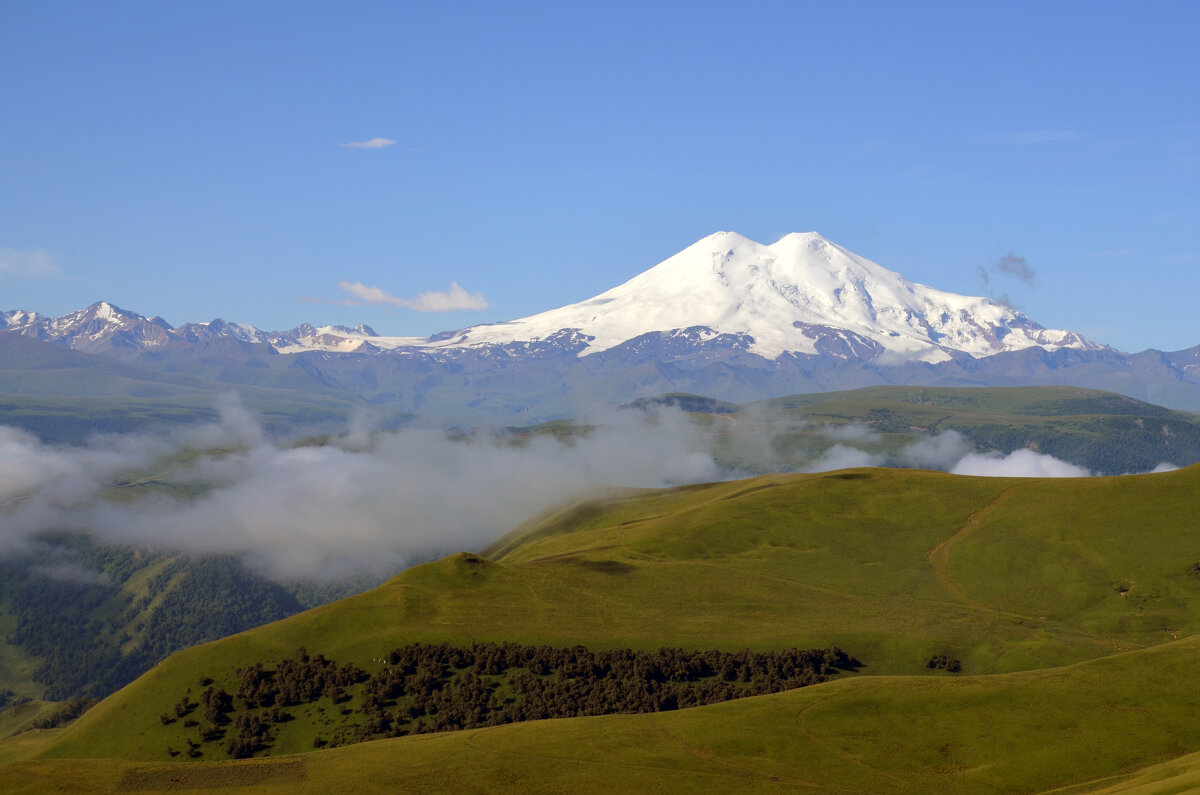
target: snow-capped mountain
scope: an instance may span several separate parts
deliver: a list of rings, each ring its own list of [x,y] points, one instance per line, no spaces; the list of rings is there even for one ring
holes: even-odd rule
[[[984,297],[957,295],[912,282],[813,233],[791,234],[767,246],[728,231],[711,235],[617,287],[596,297],[529,317],[438,334],[427,338],[379,336],[369,327],[303,325],[278,332],[218,319],[176,327],[102,302],[57,319],[19,309],[0,314],[0,331],[44,341],[8,345],[16,367],[37,355],[33,352],[42,343],[118,360],[154,374],[140,378],[157,385],[136,387],[136,395],[160,390],[158,384],[184,377],[187,389],[253,386],[286,389],[288,395],[311,394],[382,404],[401,412],[485,422],[545,419],[576,414],[591,404],[621,402],[679,391],[739,402],[803,393],[885,384],[964,386],[1058,384],[1107,389],[1175,408],[1200,409],[1200,347],[1168,354],[1160,351],[1126,354],[1069,331],[1046,329],[1026,316]],[[83,375],[70,388],[85,394],[91,387]],[[0,332],[0,360],[10,340]],[[64,357],[46,354],[43,359],[61,363]],[[132,378],[133,370],[121,370],[121,378]]]
[[[773,360],[784,353],[819,354],[821,341],[841,340],[856,345],[859,358],[889,354],[894,360],[947,361],[957,352],[979,357],[1028,348],[1093,350],[1102,347],[1073,332],[1046,329],[1019,313],[987,298],[963,296],[916,284],[823,238],[815,232],[790,234],[771,245],[763,245],[732,232],[720,232],[707,237],[625,283],[591,299],[522,319],[467,329],[444,340],[424,343],[432,347],[482,346],[544,340],[568,328],[588,338],[580,356],[606,350],[647,333],[691,331],[702,338],[725,334],[748,340],[748,352]]]
[[[265,332],[249,325],[229,322],[219,318],[208,322],[191,323],[175,328],[159,317],[149,318],[102,301],[59,318],[51,318],[35,312],[16,310],[0,314],[0,331],[7,331],[59,343],[71,348],[88,352],[109,352],[115,349],[154,349],[173,344],[199,344],[225,340],[271,346],[275,352],[292,353],[311,350],[348,353],[363,349],[364,340],[377,336],[369,326],[361,325],[351,328],[340,326],[316,327],[306,324],[287,331]]]
[[[147,318],[102,301],[58,318],[49,318],[38,313],[19,310],[7,312],[0,316],[5,330],[45,340],[60,342],[72,348],[89,352],[98,352],[114,347],[141,348],[154,348],[162,346],[170,340],[172,327],[159,317]]]
[[[720,232],[707,237],[621,285],[591,299],[518,320],[477,326],[428,338],[380,337],[368,326],[302,326],[286,331],[269,332],[220,319],[173,328],[159,317],[149,319],[102,302],[57,319],[17,310],[3,315],[5,328],[90,352],[115,347],[157,348],[171,341],[205,342],[221,338],[272,346],[276,352],[376,353],[386,351],[445,353],[466,349],[485,354],[490,348],[513,356],[530,347],[588,356],[652,335],[672,347],[725,345],[772,361],[782,355],[829,355],[848,359],[938,363],[964,354],[977,358],[1031,348],[1097,350],[1103,347],[1071,331],[1045,329],[1022,314],[986,298],[957,295],[914,283],[811,232],[791,234],[767,246],[733,232]]]

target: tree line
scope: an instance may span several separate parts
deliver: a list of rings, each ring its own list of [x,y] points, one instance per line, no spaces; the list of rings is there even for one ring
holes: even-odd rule
[[[197,731],[197,740],[188,739],[188,754],[200,757],[207,742],[233,757],[247,757],[272,746],[275,725],[295,719],[291,708],[327,700],[345,718],[331,737],[314,736],[314,748],[388,737],[500,725],[519,721],[606,714],[666,711],[797,688],[824,681],[838,672],[855,668],[860,663],[839,648],[771,651],[689,651],[677,648],[592,650],[582,646],[557,647],[488,642],[463,646],[415,643],[395,649],[380,660],[381,667],[372,675],[352,663],[341,665],[302,649],[270,666],[260,662],[237,670],[233,694],[214,686],[207,676],[200,681],[207,687],[194,705],[187,695],[160,719],[165,726],[180,718]],[[188,717],[198,707],[205,722]]]
[[[0,613],[12,616],[13,631],[0,640],[18,647],[37,661],[31,679],[45,686],[42,697],[58,702],[82,696],[103,697],[128,683],[172,652],[298,613],[303,607],[285,588],[257,574],[232,557],[176,557],[128,547],[103,544],[80,534],[44,534],[29,553],[0,560]],[[138,597],[127,585],[133,575],[155,564],[162,567],[145,581],[144,592]],[[76,577],[54,577],[54,567],[69,564]]]

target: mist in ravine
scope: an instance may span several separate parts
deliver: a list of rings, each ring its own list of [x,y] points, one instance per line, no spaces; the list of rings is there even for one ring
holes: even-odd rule
[[[581,419],[582,430],[561,439],[551,435],[451,437],[437,428],[376,432],[361,418],[341,434],[306,443],[268,438],[255,417],[231,394],[218,403],[220,421],[167,434],[95,437],[82,447],[49,446],[21,431],[0,425],[0,555],[21,554],[47,531],[83,532],[104,541],[186,553],[234,555],[277,580],[329,580],[394,573],[413,560],[485,546],[530,517],[609,487],[658,487],[727,479],[748,474],[720,467],[711,454],[711,435],[676,409],[612,410]],[[1082,476],[1090,473],[1074,465],[1023,449],[1006,456],[978,453],[957,433],[949,431],[917,441],[891,460],[868,450],[874,432],[862,425],[823,429],[832,445],[813,459],[791,463],[795,471],[819,471],[856,466],[901,465],[980,475]],[[91,577],[87,571],[71,571],[73,578]],[[737,447],[736,428],[725,441]]]

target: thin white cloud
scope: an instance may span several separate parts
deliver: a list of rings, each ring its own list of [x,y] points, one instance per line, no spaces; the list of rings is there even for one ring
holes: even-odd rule
[[[339,288],[353,296],[340,302],[349,305],[383,305],[400,307],[422,312],[447,312],[463,310],[480,310],[488,308],[488,302],[481,293],[470,293],[452,280],[448,289],[443,291],[426,291],[411,299],[402,298],[391,294],[378,287],[369,286],[359,282],[350,282],[344,281],[339,283]]]
[[[1021,145],[1028,145],[1076,140],[1080,137],[1078,133],[1072,130],[1042,130],[1040,131],[1029,131],[991,136],[987,140],[998,143]]]
[[[20,250],[0,247],[0,274],[9,274],[21,276],[52,276],[59,275],[60,271],[51,254],[43,250]]]
[[[347,142],[340,145],[345,148],[368,149],[380,149],[395,145],[397,141],[387,138],[377,137],[365,141],[357,142]]]
[[[1050,456],[1022,448],[1005,455],[994,452],[988,453],[970,453],[957,462],[950,471],[954,474],[994,477],[1087,477],[1092,474],[1086,469]]]
[[[822,472],[848,468],[871,467],[882,466],[886,459],[881,455],[873,454],[856,448],[847,446],[839,443],[834,445],[818,458],[805,466],[801,471],[810,472]]]

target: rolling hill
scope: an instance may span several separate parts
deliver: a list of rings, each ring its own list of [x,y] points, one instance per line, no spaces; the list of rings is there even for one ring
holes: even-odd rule
[[[71,724],[40,739],[39,759],[7,765],[3,772],[35,789],[57,775],[128,787],[140,776],[169,787],[163,776],[346,790],[371,784],[447,790],[498,781],[545,792],[569,786],[614,790],[637,785],[753,789],[790,784],[848,791],[1010,791],[1114,784],[1108,777],[1169,775],[1141,770],[1200,749],[1195,723],[1196,630],[1200,625],[1200,549],[1196,545],[1200,466],[1156,475],[1062,480],[967,478],[922,471],[852,470],[811,475],[780,475],[654,492],[628,492],[573,506],[520,527],[479,556],[464,554],[409,569],[378,589],[176,655]],[[273,760],[208,763],[226,757],[213,745],[200,744],[202,763],[171,764],[166,746],[183,747],[190,731],[179,722],[164,726],[158,716],[206,679],[236,690],[236,669],[285,658],[299,647],[375,672],[389,649],[415,641],[465,643],[490,640],[594,648],[768,649],[839,646],[863,662],[860,673],[826,684],[676,712],[577,718],[379,741]],[[294,719],[278,726],[272,755],[310,751],[314,732],[361,721],[354,693],[341,710],[322,702],[294,710]],[[962,673],[929,672],[938,658],[957,660]]]
[[[875,439],[863,436],[853,440],[861,447],[883,454],[889,465],[912,466],[915,462],[896,455],[905,447],[943,431],[958,431],[975,449],[1008,453],[1025,447],[1080,466],[1096,474],[1113,475],[1147,471],[1162,463],[1184,466],[1200,461],[1200,416],[1189,412],[1175,411],[1111,392],[1059,386],[990,388],[872,387],[849,391],[791,396],[724,409],[747,431],[771,440],[767,466],[777,470],[799,466],[821,454],[838,436],[828,434],[828,426],[862,425]],[[727,449],[724,460],[732,466],[755,466],[735,449]]]

